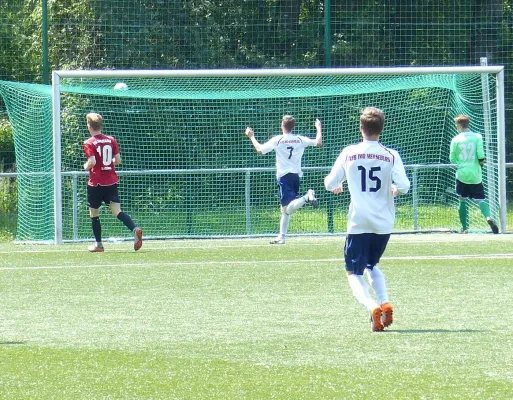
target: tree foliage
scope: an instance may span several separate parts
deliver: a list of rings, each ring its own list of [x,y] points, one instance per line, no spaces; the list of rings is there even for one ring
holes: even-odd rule
[[[331,19],[326,27],[324,0],[56,0],[7,0],[0,3],[0,79],[33,82],[42,82],[42,1],[48,1],[49,69],[159,69],[323,67],[478,65],[481,57],[487,56],[489,64],[513,65],[512,0],[429,0],[420,2],[393,0],[361,0],[357,2],[330,1]],[[507,79],[507,120],[513,122],[513,88]],[[326,50],[328,43],[332,64],[326,65]]]

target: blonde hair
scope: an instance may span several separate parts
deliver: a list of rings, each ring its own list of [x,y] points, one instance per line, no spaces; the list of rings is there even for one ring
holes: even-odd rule
[[[361,111],[360,122],[364,132],[368,135],[379,135],[383,131],[385,118],[383,111],[375,107],[366,107]]]
[[[461,128],[466,129],[468,128],[470,123],[470,119],[467,115],[463,114],[458,114],[454,119],[455,123],[461,127]]]
[[[292,132],[295,126],[295,120],[293,116],[289,115],[284,115],[282,121],[283,126],[287,132]]]
[[[92,130],[96,131],[100,131],[102,127],[103,119],[102,115],[101,115],[97,113],[89,113],[86,115],[86,119],[88,124],[91,128]]]

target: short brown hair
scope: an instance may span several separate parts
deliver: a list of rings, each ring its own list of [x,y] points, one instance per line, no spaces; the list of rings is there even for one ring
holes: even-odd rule
[[[293,116],[289,115],[284,115],[282,121],[283,125],[287,132],[292,132],[295,126],[295,120]]]
[[[379,135],[383,130],[385,117],[383,111],[375,107],[366,107],[361,111],[360,122],[364,132],[369,135]]]
[[[102,127],[103,119],[102,115],[101,115],[97,113],[89,113],[86,115],[86,119],[89,126],[95,131],[100,131]]]
[[[461,128],[466,129],[468,128],[470,123],[470,119],[467,115],[463,114],[458,114],[454,119],[455,123],[461,127]]]

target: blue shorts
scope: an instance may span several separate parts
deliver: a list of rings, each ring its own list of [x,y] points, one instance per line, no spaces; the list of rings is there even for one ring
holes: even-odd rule
[[[364,234],[347,234],[344,250],[345,266],[346,271],[352,272],[357,275],[363,275],[365,268],[372,269],[379,261],[385,250],[391,234],[362,233]]]
[[[280,202],[283,207],[285,207],[292,201],[298,197],[300,182],[299,174],[289,173],[277,179],[278,191],[278,195],[280,199]]]

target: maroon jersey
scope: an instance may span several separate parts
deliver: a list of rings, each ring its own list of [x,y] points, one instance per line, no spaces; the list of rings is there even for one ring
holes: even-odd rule
[[[95,157],[96,163],[94,167],[90,169],[88,184],[90,186],[109,186],[118,183],[119,180],[115,170],[113,162],[114,156],[120,152],[119,145],[114,137],[101,134],[88,138],[84,143],[84,150],[86,158],[93,156]]]

